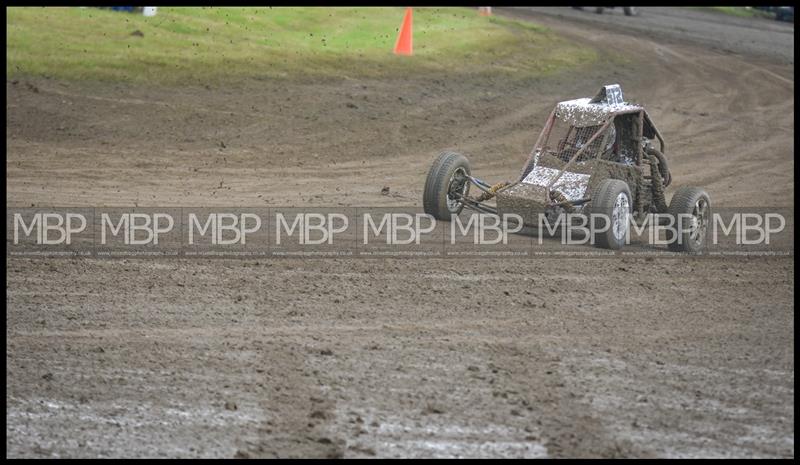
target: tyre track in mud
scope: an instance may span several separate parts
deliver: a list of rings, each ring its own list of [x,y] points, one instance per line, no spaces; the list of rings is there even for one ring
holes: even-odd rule
[[[709,444],[696,443],[688,450],[683,415],[694,414],[702,427],[741,428],[742,422],[762,427],[759,442],[736,445],[738,454],[761,456],[790,453],[784,435],[791,426],[791,412],[783,408],[792,391],[791,350],[783,345],[791,333],[790,294],[793,267],[786,260],[756,260],[744,268],[725,260],[710,260],[702,269],[741,274],[734,283],[692,274],[698,262],[596,261],[593,277],[574,266],[582,261],[518,262],[495,261],[463,260],[420,273],[414,260],[385,261],[381,272],[369,261],[276,262],[247,267],[225,260],[163,265],[134,259],[119,270],[117,261],[64,261],[54,265],[34,260],[27,265],[12,259],[8,294],[9,314],[8,378],[11,454],[101,456],[127,451],[137,456],[350,457],[389,456],[670,456],[694,453],[726,456],[716,445],[748,433],[707,433]],[[75,284],[81,288],[114,288],[114,297],[95,291],[79,299],[61,298],[59,307],[41,308],[42,301]],[[647,272],[677,277],[655,303],[637,290],[651,285]],[[631,288],[611,289],[603,277],[622,266]],[[733,291],[743,286],[761,301],[757,314]],[[32,451],[17,440],[23,432],[41,446]],[[113,436],[96,429],[106,421],[115,423]],[[738,333],[753,340],[745,345],[729,342]],[[474,279],[458,270],[487,268]],[[705,340],[702,357],[695,354],[695,340]],[[162,282],[149,293],[140,292],[151,282]],[[747,394],[751,385],[761,385],[757,395]],[[715,402],[735,409],[714,411]],[[758,366],[771,366],[773,374],[763,373]],[[333,274],[345,264],[351,273]],[[85,429],[72,439],[79,424]],[[760,413],[775,415],[769,422]]]

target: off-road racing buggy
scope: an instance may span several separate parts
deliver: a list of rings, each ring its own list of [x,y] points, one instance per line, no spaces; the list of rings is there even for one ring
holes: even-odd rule
[[[427,176],[423,199],[424,211],[440,220],[448,221],[465,207],[479,212],[500,215],[511,213],[519,215],[526,226],[538,227],[540,218],[552,220],[566,213],[575,213],[574,217],[598,217],[610,222],[593,230],[593,243],[602,248],[618,249],[624,246],[632,217],[640,226],[650,213],[659,213],[655,217],[673,224],[673,228],[666,228],[670,250],[697,253],[705,247],[711,214],[710,197],[704,190],[694,187],[679,187],[667,206],[664,189],[673,181],[665,156],[665,142],[643,106],[624,102],[620,85],[605,85],[594,98],[582,98],[558,103],[550,114],[516,182],[503,182],[492,185],[471,175],[469,162],[463,155],[448,151],[441,153],[435,160]],[[473,185],[481,191],[477,197],[469,196],[469,189]],[[656,139],[659,147],[653,146]]]

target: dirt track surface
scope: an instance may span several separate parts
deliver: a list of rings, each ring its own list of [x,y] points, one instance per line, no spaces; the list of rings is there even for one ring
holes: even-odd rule
[[[794,262],[792,258],[527,260],[49,260],[7,258],[7,454],[11,457],[201,456],[206,457],[369,457],[373,456],[560,457],[794,457]],[[716,206],[793,206],[793,69],[784,63],[760,61],[695,45],[652,40],[533,13],[536,20],[600,50],[623,54],[629,62],[613,69],[603,62],[589,70],[539,81],[500,82],[424,77],[394,81],[290,82],[263,81],[224,88],[144,88],[42,79],[7,82],[7,206],[304,206],[419,206],[425,173],[436,152],[449,146],[469,155],[475,173],[496,181],[517,173],[552,105],[558,100],[594,94],[601,84],[618,81],[629,99],[645,105],[666,139],[674,183],[705,186]]]
[[[521,8],[498,9],[512,11],[516,14],[525,14],[546,15],[567,18],[572,21],[581,22],[612,30],[628,32],[634,35],[643,34],[647,37],[702,45],[729,53],[745,54],[752,58],[766,58],[793,65],[794,57],[794,24],[765,18],[744,18],[716,12],[692,8],[658,7],[639,7],[637,17],[626,17],[621,8],[608,9],[602,14],[596,14],[591,6],[583,10],[561,7],[527,7]]]

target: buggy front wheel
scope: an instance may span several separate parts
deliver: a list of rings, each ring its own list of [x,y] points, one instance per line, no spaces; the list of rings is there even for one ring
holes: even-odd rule
[[[456,152],[444,151],[434,161],[428,173],[423,194],[423,203],[424,211],[439,220],[449,221],[452,215],[458,215],[464,207],[461,198],[468,195],[470,183],[467,177],[471,173],[469,163],[466,157]]]
[[[613,179],[606,179],[599,184],[593,193],[589,210],[591,225],[601,226],[599,231],[592,231],[594,243],[597,247],[612,249],[619,249],[626,243],[629,227],[632,203],[632,199],[629,187],[624,181]],[[597,224],[598,219],[603,221]],[[591,219],[593,214],[596,219]]]
[[[674,231],[667,230],[668,248],[673,251],[694,254],[701,252],[705,247],[712,215],[709,195],[702,189],[695,187],[683,186],[678,189],[671,199],[667,213],[674,219],[673,224]]]

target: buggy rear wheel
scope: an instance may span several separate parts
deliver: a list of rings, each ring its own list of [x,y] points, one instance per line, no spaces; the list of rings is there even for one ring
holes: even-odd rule
[[[628,185],[623,181],[615,179],[606,179],[601,182],[594,191],[589,209],[590,215],[594,215],[601,220],[598,231],[592,231],[594,244],[598,247],[618,250],[625,244],[630,224],[631,207],[633,203]],[[592,226],[597,222],[590,217]]]
[[[635,7],[623,7],[624,13],[627,16],[637,16],[638,14],[638,9]]]
[[[679,188],[672,198],[667,212],[674,220],[673,227],[677,229],[677,235],[668,229],[667,237],[669,249],[676,252],[697,253],[701,252],[705,247],[708,233],[708,227],[712,217],[709,195],[701,188],[685,186]]]
[[[458,153],[446,151],[440,154],[434,161],[428,173],[423,194],[423,203],[424,211],[439,220],[449,221],[452,215],[458,215],[463,208],[463,203],[460,198],[468,195],[470,183],[466,176],[471,174],[469,163],[466,157]]]

